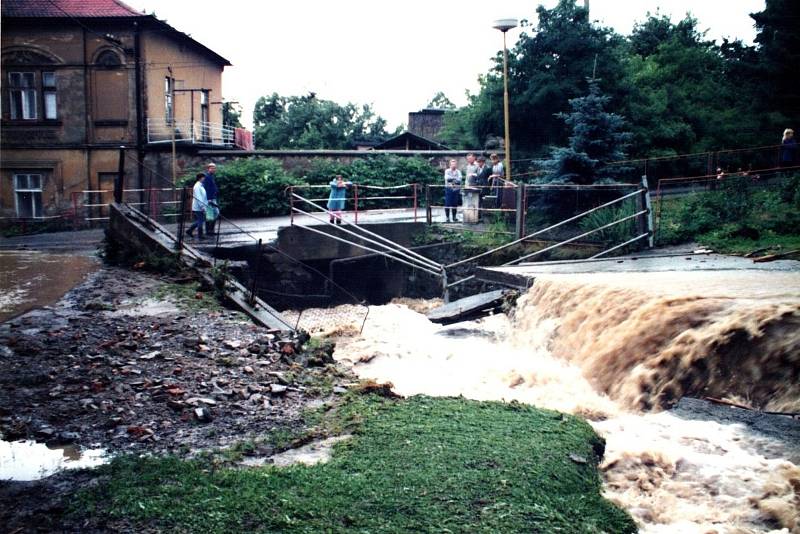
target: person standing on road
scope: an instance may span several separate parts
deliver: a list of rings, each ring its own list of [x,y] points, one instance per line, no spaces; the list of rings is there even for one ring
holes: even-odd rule
[[[196,181],[193,187],[192,210],[194,221],[192,225],[186,230],[186,234],[191,237],[195,237],[193,231],[197,227],[199,239],[204,239],[205,212],[208,205],[206,191],[203,185],[205,175],[201,172],[196,175]]]
[[[342,210],[344,209],[347,189],[353,184],[350,182],[344,182],[342,175],[337,175],[335,179],[330,182],[330,186],[331,190],[327,205],[327,207],[330,213],[330,223],[341,224],[342,216]]]
[[[794,137],[794,130],[787,128],[784,132],[780,152],[780,167],[791,167],[797,165],[797,153],[798,147],[796,139]]]
[[[452,213],[452,222],[457,222],[457,210],[460,199],[462,176],[461,171],[457,169],[457,160],[451,158],[449,168],[444,171],[445,193],[445,206],[446,222],[451,222],[451,211]]]
[[[218,194],[218,189],[215,180],[216,165],[210,162],[207,166],[207,170],[204,176],[203,186],[206,192],[209,209],[207,215],[213,215],[213,217],[206,217],[206,232],[209,236],[214,235],[216,221],[219,215]]]

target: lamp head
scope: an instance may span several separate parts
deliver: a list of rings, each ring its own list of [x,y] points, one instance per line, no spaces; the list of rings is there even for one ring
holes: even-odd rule
[[[517,19],[510,18],[506,19],[499,19],[494,21],[492,27],[499,30],[504,33],[511,29],[517,27],[518,23]]]

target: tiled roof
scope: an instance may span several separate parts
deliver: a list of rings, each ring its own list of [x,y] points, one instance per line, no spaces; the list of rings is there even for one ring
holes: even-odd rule
[[[103,17],[140,17],[145,15],[118,0],[2,0],[2,17],[46,17],[50,18],[71,17],[80,18]]]

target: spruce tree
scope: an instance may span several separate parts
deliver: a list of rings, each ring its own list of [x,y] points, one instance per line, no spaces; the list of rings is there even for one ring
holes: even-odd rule
[[[568,147],[553,148],[549,159],[541,161],[540,164],[547,172],[548,181],[582,184],[613,182],[626,170],[616,165],[608,166],[610,162],[622,160],[626,157],[625,151],[632,135],[624,130],[625,120],[619,115],[604,110],[611,98],[602,94],[596,80],[589,80],[589,95],[569,100],[572,112],[555,114],[572,129]]]

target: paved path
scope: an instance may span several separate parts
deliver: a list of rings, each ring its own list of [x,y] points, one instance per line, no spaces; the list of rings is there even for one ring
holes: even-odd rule
[[[23,250],[27,249],[59,252],[84,251],[96,249],[103,241],[106,231],[102,228],[85,230],[56,232],[8,237],[0,237],[0,250]]]
[[[291,226],[291,218],[287,216],[223,220],[220,227],[220,246],[235,246],[253,242],[261,238],[265,244],[277,240],[278,228]],[[358,213],[358,224],[375,223],[410,223],[415,221],[414,210],[410,208],[402,211],[394,210],[377,210]],[[294,224],[312,226],[327,225],[327,216],[324,212],[313,215],[317,219],[304,215],[295,215]],[[445,218],[443,210],[434,210],[433,222],[444,222]],[[417,222],[426,222],[424,209],[418,209],[416,218]],[[344,214],[344,219],[351,223],[355,222],[355,218],[352,212]],[[166,225],[173,233],[178,228],[176,224]]]

